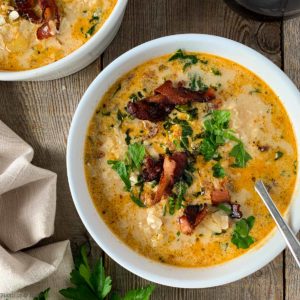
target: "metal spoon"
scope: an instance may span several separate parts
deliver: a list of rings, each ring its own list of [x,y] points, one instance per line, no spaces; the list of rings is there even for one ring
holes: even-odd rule
[[[300,244],[298,240],[295,235],[287,224],[282,217],[269,194],[264,184],[261,180],[258,180],[255,184],[255,189],[256,191],[262,199],[265,204],[277,225],[279,230],[283,236],[286,242],[286,243],[295,259],[300,269]]]

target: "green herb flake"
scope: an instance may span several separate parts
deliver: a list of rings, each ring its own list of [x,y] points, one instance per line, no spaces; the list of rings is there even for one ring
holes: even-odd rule
[[[217,76],[221,76],[222,74],[219,69],[213,67],[211,70],[212,70],[213,74]]]
[[[275,156],[274,160],[277,160],[281,158],[284,154],[283,152],[279,151],[278,150],[275,154]]]
[[[244,218],[237,222],[235,225],[234,231],[232,237],[231,242],[236,245],[238,249],[240,248],[245,249],[249,248],[251,244],[253,244],[255,240],[254,239],[253,237],[249,235],[250,232],[253,227],[255,220],[256,219],[252,216],[251,216],[246,219]]]
[[[224,169],[219,162],[215,164],[212,168],[213,172],[213,176],[217,178],[223,178],[227,175],[226,174]]]
[[[194,120],[198,118],[198,108],[194,107],[194,109],[191,104],[187,104],[185,105],[176,105],[175,108],[177,111],[188,114],[189,118],[189,120]]]
[[[131,160],[132,160],[134,170],[135,169],[140,169],[140,167],[144,159],[145,153],[145,147],[143,144],[139,143],[133,143],[135,144],[130,144],[128,147],[128,155]]]
[[[129,132],[130,134],[130,129],[127,129],[125,133],[125,141],[127,145],[129,145],[131,141],[131,138]]]
[[[232,165],[232,167],[239,168],[244,168],[249,160],[252,159],[252,158],[248,152],[246,151],[242,142],[239,142],[238,144],[234,146],[229,154],[230,156],[235,158],[235,162]]]
[[[144,208],[147,206],[139,199],[141,198],[136,197],[131,191],[130,196],[131,200],[137,205],[140,207]]]
[[[230,215],[232,212],[231,206],[228,204],[222,203],[218,205],[218,208],[222,210],[227,214]]]
[[[176,203],[175,207],[177,211],[178,210],[183,207],[182,206],[183,201],[185,201],[184,196],[186,192],[188,187],[187,183],[181,180],[175,184],[176,193],[177,195],[176,199]]]
[[[261,89],[259,88],[255,88],[255,89],[250,91],[249,94],[251,95],[257,93],[262,93]]]
[[[94,33],[98,24],[94,24],[87,30],[86,35],[87,36],[92,36]]]
[[[197,74],[188,75],[190,76],[189,88],[194,91],[205,92],[208,88],[208,87],[202,80],[201,76]]]
[[[107,163],[112,166],[112,169],[117,172],[123,182],[124,182],[126,190],[129,191],[130,191],[131,187],[131,183],[129,177],[129,168],[125,163],[125,162],[117,160],[108,160]]]
[[[189,67],[198,63],[199,59],[194,55],[186,55],[180,48],[175,54],[170,57],[168,61],[179,60],[183,61],[184,62],[183,71],[184,71]]]
[[[169,197],[168,199],[169,213],[170,215],[174,215],[175,211],[175,205],[176,201],[175,201],[174,197]]]
[[[121,124],[127,116],[127,114],[126,113],[122,113],[122,111],[118,109],[117,114],[117,118],[119,122],[120,120]]]

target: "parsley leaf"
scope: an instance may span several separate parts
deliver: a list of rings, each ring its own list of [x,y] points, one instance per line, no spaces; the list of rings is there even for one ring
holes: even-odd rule
[[[130,193],[130,197],[132,201],[140,207],[146,208],[145,207],[147,206],[140,200],[141,199],[137,197],[132,193]]]
[[[177,211],[178,210],[182,207],[182,202],[185,201],[184,196],[187,190],[188,186],[185,182],[181,181],[180,181],[175,184],[175,188],[177,192],[176,207]]]
[[[39,293],[40,294],[32,299],[34,300],[44,300],[48,299],[48,295],[50,290],[50,288],[47,288],[47,289]]]
[[[250,231],[253,227],[255,220],[256,219],[252,216],[251,216],[246,219],[244,218],[239,221],[235,224],[235,226],[231,241],[234,244],[239,248],[245,249],[249,248],[251,244],[253,244],[255,240],[254,239],[253,237],[249,235]]]
[[[279,151],[278,150],[275,154],[275,156],[274,160],[278,160],[279,159],[283,156],[283,152]]]
[[[129,168],[125,163],[125,162],[117,160],[109,160],[106,162],[110,165],[112,165],[112,169],[116,171],[125,185],[127,191],[129,191],[131,188],[131,183],[129,177]]]
[[[169,210],[169,214],[172,215],[175,213],[175,208],[176,202],[174,197],[169,197],[168,200]]]
[[[189,120],[193,120],[197,119],[198,115],[198,108],[194,107],[194,109],[191,104],[187,104],[185,105],[176,105],[175,108],[177,111],[182,112],[188,114],[189,118]]]
[[[112,283],[110,276],[106,276],[102,258],[98,260],[93,268],[90,267],[87,257],[87,250],[85,245],[83,245],[80,250],[80,255],[75,260],[75,269],[72,270],[70,280],[74,287],[70,287],[59,291],[65,298],[76,300],[104,300],[111,293]],[[153,284],[139,289],[128,291],[124,297],[122,297],[115,293],[112,293],[108,298],[112,300],[149,300],[151,295],[155,287]],[[38,297],[44,293],[47,298],[49,289],[45,291],[43,292]],[[44,297],[40,298],[34,298],[34,300],[42,300],[47,299]]]
[[[87,258],[87,250],[85,245],[83,245],[80,250],[80,255],[77,259],[75,265],[75,269],[72,270],[71,275],[70,281],[75,287],[63,289],[58,292],[66,298],[77,300],[85,299],[98,300],[102,300],[108,295],[111,290],[111,278],[105,275],[105,271],[103,266],[102,257],[97,261],[93,269],[90,268]]]
[[[128,147],[128,155],[131,160],[133,164],[133,169],[139,169],[144,159],[145,153],[145,148],[143,144],[139,143],[133,143],[135,144],[130,144]]]
[[[201,76],[197,74],[192,74],[194,75],[190,75],[190,79],[189,88],[194,91],[205,92],[208,88],[208,86],[204,83],[203,82]]]
[[[231,165],[233,166],[231,167],[240,168],[244,168],[249,160],[252,158],[248,152],[246,151],[242,142],[239,142],[238,144],[234,146],[229,154],[230,156],[235,158],[235,163]]]
[[[219,69],[215,68],[210,69],[212,70],[213,74],[217,76],[221,76],[222,74]]]
[[[168,61],[178,60],[178,59],[183,61],[185,63],[183,68],[183,72],[184,71],[189,67],[194,64],[197,64],[199,60],[196,55],[186,55],[180,48],[175,54],[170,57]]]
[[[224,169],[219,162],[215,164],[212,168],[213,172],[213,176],[217,178],[223,178],[227,175],[226,174]]]

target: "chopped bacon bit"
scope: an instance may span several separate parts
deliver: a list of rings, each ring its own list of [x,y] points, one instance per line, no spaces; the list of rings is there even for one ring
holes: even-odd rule
[[[207,102],[215,98],[215,95],[213,89],[209,89],[205,92],[193,91],[187,88],[181,86],[181,83],[176,89],[173,85],[172,81],[168,80],[163,84],[159,87],[155,89],[155,92],[164,96],[168,99],[169,103],[177,105],[181,105],[186,104],[190,102],[200,102],[202,103]]]
[[[193,231],[197,225],[199,225],[202,220],[204,219],[207,214],[207,205],[205,204],[203,205],[188,205],[185,209],[184,211],[184,215],[180,217],[178,221],[179,221],[180,229],[184,234],[190,235]]]
[[[231,204],[231,211],[232,211],[230,215],[231,218],[235,218],[238,219],[242,218],[243,215],[241,211],[240,210],[240,204],[234,203],[235,204]]]
[[[171,157],[176,163],[176,168],[174,173],[175,181],[183,174],[185,167],[186,169],[187,163],[187,156],[186,152],[174,152],[171,156]]]
[[[158,189],[155,196],[153,205],[154,204],[158,203],[165,194],[169,194],[171,191],[175,182],[178,180],[183,173],[187,163],[187,154],[184,152],[176,152],[169,156],[165,156],[163,164],[163,170],[162,174],[160,178]]]
[[[142,170],[142,174],[144,181],[148,181],[159,180],[162,172],[163,170],[163,158],[161,155],[157,161],[155,161],[152,157],[148,156],[147,156],[145,160],[144,169]]]
[[[37,31],[37,38],[41,40],[41,39],[45,39],[50,37],[54,35],[53,30],[51,30],[50,22],[53,22],[56,29],[59,30],[60,26],[60,16],[58,8],[55,0],[15,0],[16,9],[22,17],[24,17],[34,23],[38,24],[42,24]],[[41,13],[39,14],[37,13],[38,9]]]
[[[136,102],[129,102],[127,106],[127,110],[130,114],[139,119],[144,120],[148,120],[154,122],[163,121],[169,113],[174,109],[175,105],[180,105],[195,101],[198,102],[207,102],[215,98],[215,95],[213,89],[209,89],[205,92],[193,91],[189,89],[182,86],[182,82],[179,82],[177,88],[173,87],[172,81],[168,80],[162,85],[155,89],[155,95],[148,97]]]
[[[174,176],[176,168],[176,161],[172,159],[168,156],[167,155],[164,159],[163,166],[163,172],[160,179],[158,189],[155,196],[154,200],[152,204],[154,204],[159,203],[164,194],[169,193],[171,193],[170,192],[174,184]]]
[[[183,233],[189,235],[193,232],[194,228],[192,226],[189,222],[187,216],[184,215],[180,217],[179,216],[178,223],[179,221],[180,231]]]
[[[224,202],[230,203],[230,199],[231,199],[229,191],[225,189],[226,190],[220,189],[222,190],[213,190],[211,194],[211,200],[213,205],[216,205],[222,203],[226,203]]]
[[[153,102],[149,102],[145,99],[135,102],[129,102],[127,105],[127,112],[133,116],[139,119],[144,120],[148,120],[154,122],[163,121],[172,110],[173,110],[174,106],[169,104],[167,105],[162,104]]]

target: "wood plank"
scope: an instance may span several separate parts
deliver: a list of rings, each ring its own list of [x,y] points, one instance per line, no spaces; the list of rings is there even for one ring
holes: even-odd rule
[[[283,26],[284,62],[284,70],[287,75],[291,78],[300,90],[300,52],[299,50],[300,46],[300,42],[299,38],[300,34],[300,18],[296,18],[284,22]],[[287,249],[285,252],[285,291],[287,300],[294,300],[299,299],[300,285],[300,271],[292,256]],[[298,238],[300,238],[300,234],[298,234]]]
[[[226,37],[243,43],[257,50],[281,67],[280,30],[280,22],[266,24],[251,20],[244,19],[227,7],[223,1],[175,0],[162,1],[156,0],[151,1],[145,0],[133,0],[129,2],[123,25],[119,33],[111,45],[104,54],[104,66],[123,53],[133,47],[146,41],[166,35],[181,33],[207,33]],[[200,290],[176,289],[157,285],[153,299],[211,299],[283,299],[283,278],[282,255],[279,255],[273,262],[261,270],[243,280],[221,287]],[[148,282],[130,273],[108,258],[106,262],[108,267],[108,271],[112,276],[115,290],[123,291],[144,285]]]

